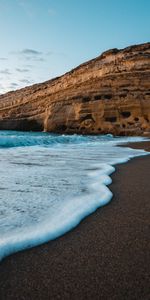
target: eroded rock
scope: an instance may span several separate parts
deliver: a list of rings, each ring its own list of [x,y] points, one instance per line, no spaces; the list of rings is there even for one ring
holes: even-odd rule
[[[105,52],[97,58],[83,64],[62,76],[43,83],[24,88],[14,92],[10,92],[0,96],[0,129],[31,130],[39,131],[42,130],[53,132],[74,133],[92,134],[97,133],[111,133],[117,135],[142,135],[146,136],[150,135],[150,43],[134,46],[120,50],[116,49],[110,50]]]

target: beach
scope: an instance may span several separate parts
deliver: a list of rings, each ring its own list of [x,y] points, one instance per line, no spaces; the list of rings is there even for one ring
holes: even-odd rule
[[[150,175],[150,156],[143,156],[145,157],[134,158],[127,163],[116,166],[116,172],[112,174],[112,183],[109,187],[114,196],[111,202],[83,220],[76,228],[58,239],[32,249],[27,250],[17,253],[6,258],[0,263],[0,300],[12,299],[16,300],[27,299],[112,299],[131,299],[142,300],[150,298],[150,274],[148,261],[150,261],[149,229],[150,187],[149,181]],[[150,142],[143,142],[129,145],[132,147],[144,149],[150,152]]]

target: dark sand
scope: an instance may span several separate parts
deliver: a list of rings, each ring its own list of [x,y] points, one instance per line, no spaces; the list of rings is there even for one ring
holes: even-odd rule
[[[113,183],[110,187],[114,195],[113,199],[110,204],[97,210],[94,214],[88,217],[76,228],[64,236],[56,240],[35,248],[12,255],[1,262],[0,269],[0,300],[15,299],[13,300],[29,299],[71,299],[97,299],[146,300],[150,299],[150,245],[148,242],[149,238],[150,194],[150,156],[133,159],[129,163],[117,166],[117,171],[112,175]],[[136,147],[144,147],[150,151],[150,143],[140,143]]]

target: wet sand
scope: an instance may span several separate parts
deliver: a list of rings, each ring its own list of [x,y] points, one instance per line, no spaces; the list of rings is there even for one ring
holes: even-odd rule
[[[114,195],[112,201],[106,206],[99,209],[93,214],[82,221],[80,225],[70,232],[56,240],[41,246],[15,254],[3,260],[0,265],[0,300],[12,299],[17,300],[26,299],[31,300],[37,299],[94,299],[111,300],[115,299],[120,300],[146,300],[150,299],[150,245],[149,241],[150,191],[150,156],[147,156],[133,159],[126,164],[116,166],[116,172],[112,175],[113,183],[109,186]],[[150,142],[143,142],[130,145],[136,148],[144,148],[150,151]]]

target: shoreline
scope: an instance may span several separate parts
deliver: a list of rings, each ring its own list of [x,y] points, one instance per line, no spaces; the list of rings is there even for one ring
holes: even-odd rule
[[[124,164],[116,165],[116,172],[111,175],[113,182],[109,187],[114,196],[111,202],[83,220],[76,228],[57,239],[40,246],[14,254],[4,259],[0,265],[0,296],[1,300],[12,299],[88,299],[94,298],[95,299],[147,299],[149,290],[149,272],[147,262],[149,253],[148,244],[148,213],[150,189],[149,184],[150,169],[149,171],[150,155],[146,156],[135,158]],[[150,151],[150,142],[145,142],[130,143],[124,146]]]

